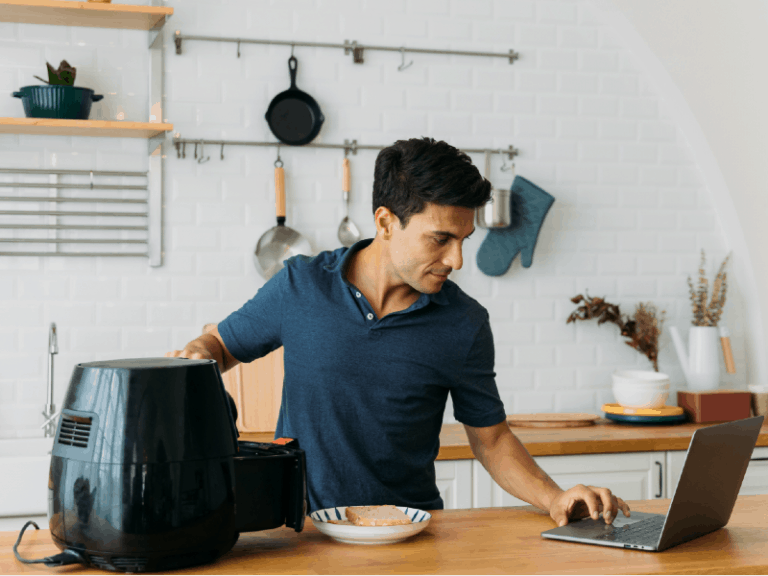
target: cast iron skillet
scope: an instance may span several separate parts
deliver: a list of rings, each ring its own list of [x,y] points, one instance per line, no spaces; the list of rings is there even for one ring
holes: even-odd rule
[[[293,145],[303,145],[312,141],[320,131],[324,117],[316,101],[308,94],[296,88],[297,59],[292,55],[288,61],[291,81],[291,87],[274,97],[270,104],[265,116],[271,130],[277,139],[286,144]]]

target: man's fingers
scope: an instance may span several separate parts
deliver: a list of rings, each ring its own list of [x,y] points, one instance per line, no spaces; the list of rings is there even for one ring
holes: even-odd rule
[[[621,498],[617,498],[619,506],[622,511],[626,517],[630,517],[630,509],[628,505]]]

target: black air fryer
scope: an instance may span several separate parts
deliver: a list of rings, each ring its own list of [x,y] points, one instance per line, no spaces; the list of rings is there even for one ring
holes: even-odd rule
[[[285,444],[239,442],[230,404],[216,361],[172,358],[147,358],[76,364],[63,406],[52,453],[49,482],[49,525],[54,542],[64,553],[43,560],[49,565],[81,562],[103,569],[134,572],[171,570],[210,562],[230,550],[242,532],[271,529],[285,525],[299,532],[304,528],[306,493],[305,455],[295,440]]]

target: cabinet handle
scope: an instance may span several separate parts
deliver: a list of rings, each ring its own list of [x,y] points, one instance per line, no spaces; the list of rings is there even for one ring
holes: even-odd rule
[[[659,468],[659,493],[654,497],[659,498],[663,497],[662,496],[663,490],[663,473],[662,469],[663,467],[661,462],[656,461],[655,464],[657,464]]]

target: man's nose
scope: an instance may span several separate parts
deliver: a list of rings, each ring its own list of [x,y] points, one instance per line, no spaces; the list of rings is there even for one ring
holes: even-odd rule
[[[443,261],[446,266],[450,266],[454,270],[459,270],[462,268],[463,264],[462,247],[460,243],[457,242],[452,244],[451,248],[446,257]]]

